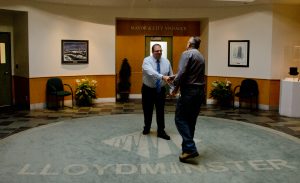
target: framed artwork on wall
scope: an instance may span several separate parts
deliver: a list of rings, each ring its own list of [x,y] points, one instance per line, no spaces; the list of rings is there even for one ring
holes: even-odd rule
[[[228,66],[231,67],[249,67],[249,47],[250,41],[248,40],[229,40],[228,43]]]
[[[88,64],[89,59],[88,58],[88,40],[62,40],[61,45],[61,55],[62,59],[61,63],[64,64]]]

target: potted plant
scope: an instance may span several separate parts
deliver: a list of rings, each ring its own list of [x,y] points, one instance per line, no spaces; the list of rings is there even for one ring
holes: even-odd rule
[[[78,79],[76,80],[77,86],[75,94],[76,105],[81,106],[91,106],[92,104],[92,99],[96,99],[96,90],[97,82],[96,80],[82,79]]]
[[[210,98],[212,98],[216,100],[219,105],[227,107],[230,106],[233,98],[233,92],[231,88],[231,82],[227,80],[223,81],[219,81],[217,80],[212,82],[212,89],[210,92]]]

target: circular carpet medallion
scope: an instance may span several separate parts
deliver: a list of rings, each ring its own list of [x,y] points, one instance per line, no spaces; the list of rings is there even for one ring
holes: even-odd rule
[[[143,114],[129,114],[127,115],[116,115],[79,118],[39,127],[22,132],[4,139],[0,141],[0,183],[90,183],[94,182],[117,183],[141,183],[145,182],[172,183],[192,182],[249,183],[257,182],[262,183],[277,183],[281,182],[296,183],[300,181],[300,144],[299,139],[270,129],[236,121],[205,117],[199,117],[196,128],[195,139],[200,156],[187,163],[179,162],[178,157],[181,151],[181,140],[174,123],[174,114],[166,114],[166,131],[171,137],[170,142],[156,137],[156,125],[154,120],[150,135],[142,135],[143,121]]]

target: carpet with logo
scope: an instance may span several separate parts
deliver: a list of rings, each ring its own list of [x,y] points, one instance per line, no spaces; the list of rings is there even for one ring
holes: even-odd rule
[[[156,125],[154,120],[150,135],[142,135],[143,123],[143,114],[128,114],[121,115],[101,116],[73,119],[28,130],[11,136],[0,141],[0,183],[51,183],[55,182],[74,183],[104,182],[111,183],[117,183],[170,182],[174,183],[191,182],[213,182],[232,183],[236,182],[251,183],[255,182],[264,183],[273,183],[284,182],[295,183],[300,180],[300,139],[263,127],[237,121],[199,116],[196,128],[195,139],[200,156],[187,163],[181,163],[178,159],[181,149],[181,137],[178,133],[174,123],[174,114],[166,114],[166,132],[171,136],[171,140],[167,141],[156,137]]]

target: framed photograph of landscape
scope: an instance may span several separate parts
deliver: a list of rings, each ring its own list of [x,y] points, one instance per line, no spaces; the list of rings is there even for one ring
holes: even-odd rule
[[[228,66],[231,67],[249,67],[249,47],[250,41],[248,40],[229,40],[228,43]]]
[[[61,45],[61,51],[62,59],[61,63],[64,64],[88,64],[89,59],[88,58],[88,40],[62,40]]]

